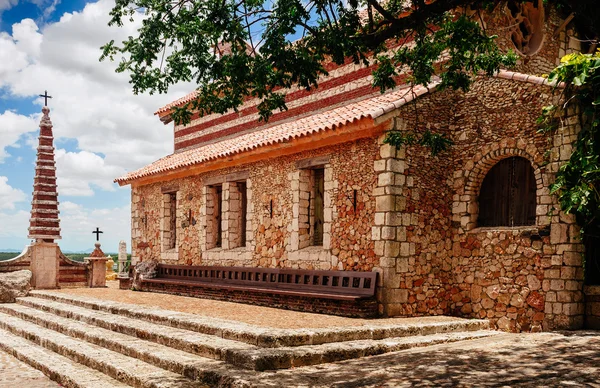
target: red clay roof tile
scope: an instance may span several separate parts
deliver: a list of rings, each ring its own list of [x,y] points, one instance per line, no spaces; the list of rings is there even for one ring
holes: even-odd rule
[[[434,82],[427,88],[418,85],[412,89],[405,87],[392,92],[368,98],[307,116],[302,118],[268,127],[264,127],[255,131],[196,148],[166,156],[151,164],[116,179],[116,183],[125,184],[141,178],[166,172],[247,151],[264,146],[284,142],[323,131],[337,128],[361,119],[370,117],[374,119],[399,107],[430,91],[437,86],[438,82]],[[176,105],[182,101],[179,100],[172,104]]]

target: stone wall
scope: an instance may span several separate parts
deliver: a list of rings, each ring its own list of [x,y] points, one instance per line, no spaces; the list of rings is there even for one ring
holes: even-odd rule
[[[557,169],[570,153],[570,143],[575,140],[577,131],[576,121],[573,116],[553,137],[538,132],[536,121],[542,107],[551,101],[551,88],[524,82],[482,78],[466,94],[445,92],[432,94],[417,100],[416,106],[404,107],[394,119],[396,128],[402,130],[433,128],[450,134],[456,143],[450,150],[436,157],[431,156],[430,151],[416,147],[395,151],[381,146],[387,157],[386,168],[379,173],[380,184],[392,194],[378,197],[377,211],[382,213],[376,220],[373,237],[382,240],[376,243],[376,253],[382,254],[381,265],[383,273],[381,312],[388,315],[427,315],[450,314],[490,319],[493,325],[505,330],[520,331],[581,327],[583,312],[581,245],[577,239],[578,231],[573,219],[561,212],[554,196],[550,196],[548,188]],[[481,228],[477,226],[478,196],[482,181],[489,169],[501,160],[513,156],[521,156],[530,161],[535,171],[537,204],[535,225],[523,227]]]
[[[585,289],[586,306],[585,317],[585,323],[584,327],[588,329],[600,330],[600,286],[586,286]]]
[[[256,163],[166,182],[132,187],[132,245],[134,262],[150,259],[157,259],[164,263],[179,264],[276,267],[371,271],[378,263],[370,233],[374,220],[374,192],[376,177],[373,166],[378,156],[377,139],[365,139],[353,142]],[[311,163],[321,163],[325,170],[325,220],[322,246],[299,246],[299,233],[301,202],[299,175],[314,167]],[[161,236],[161,224],[165,219],[164,192],[177,192],[177,251],[165,251]],[[244,179],[247,189],[246,246],[239,246],[241,225],[237,224],[240,197],[235,182],[227,182],[227,175],[237,180],[242,172],[248,175]],[[213,212],[214,181],[222,186],[224,202],[222,225],[223,233],[223,244],[221,248],[215,248],[211,235],[216,228]],[[356,207],[353,199],[356,190]]]

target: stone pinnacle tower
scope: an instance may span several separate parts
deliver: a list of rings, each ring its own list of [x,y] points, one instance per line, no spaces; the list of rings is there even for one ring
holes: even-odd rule
[[[40,123],[40,131],[35,173],[32,206],[29,231],[29,238],[38,241],[48,242],[51,243],[55,240],[61,239],[59,222],[58,197],[56,181],[56,171],[54,155],[52,124],[49,115],[50,110],[46,105],[42,109],[43,116]],[[49,98],[46,92],[45,97]]]

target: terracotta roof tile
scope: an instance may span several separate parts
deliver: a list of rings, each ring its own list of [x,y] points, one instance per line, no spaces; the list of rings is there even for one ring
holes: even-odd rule
[[[154,114],[157,115],[168,111],[172,109],[173,107],[183,105],[195,99],[198,94],[198,91],[194,91],[190,93],[164,106],[158,109]]]
[[[317,113],[295,120],[264,128],[221,141],[167,156],[151,164],[116,179],[115,182],[123,184],[145,177],[154,175],[205,162],[266,146],[291,140],[327,130],[331,130],[364,118],[377,118],[403,105],[428,92],[437,86],[439,82],[435,82],[428,87],[418,86],[412,89],[405,87],[386,94],[375,96]],[[180,103],[181,99],[173,103],[174,105]]]
[[[417,86],[411,90],[405,87],[389,93],[372,97],[320,112],[295,120],[259,129],[253,132],[226,139],[221,141],[167,156],[151,164],[116,179],[116,183],[125,184],[138,179],[209,161],[247,151],[264,146],[280,143],[326,130],[330,130],[367,117],[374,119],[396,109],[435,88],[440,82],[434,82],[428,88]],[[542,85],[557,86],[544,78],[510,71],[501,70],[495,77],[505,79]],[[160,109],[159,113],[172,107],[187,102],[194,98],[196,91]],[[558,87],[564,87],[561,83]]]

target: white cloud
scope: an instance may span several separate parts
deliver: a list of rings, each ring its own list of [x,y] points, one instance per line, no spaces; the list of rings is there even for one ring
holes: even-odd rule
[[[55,136],[77,138],[81,150],[103,153],[109,157],[118,155],[122,166],[131,169],[162,156],[172,149],[172,129],[163,125],[153,114],[155,110],[191,89],[189,85],[169,96],[161,95],[133,95],[127,75],[114,73],[116,64],[108,62],[99,62],[100,46],[112,39],[119,41],[135,32],[131,27],[121,29],[107,26],[110,10],[114,2],[107,0],[102,0],[97,3],[87,4],[83,11],[64,15],[59,22],[45,25],[42,40],[36,35],[30,19],[13,26],[13,38],[18,30],[23,39],[19,41],[23,48],[20,52],[24,54],[35,53],[39,48],[39,55],[15,72],[11,78],[2,78],[13,95],[24,97],[36,96],[46,88],[53,97],[50,104]]]
[[[16,23],[12,27],[13,32],[12,37],[15,41],[16,47],[20,52],[26,55],[27,59],[31,60],[35,58],[39,57],[41,44],[42,44],[43,36],[38,31],[38,27],[32,19],[23,19],[20,23]]]
[[[15,203],[22,202],[26,200],[27,198],[26,194],[22,191],[18,189],[14,188],[8,184],[8,178],[5,176],[0,176],[0,209],[15,209]]]
[[[18,2],[18,0],[0,0],[0,11],[6,10],[11,8],[17,4]]]
[[[66,246],[65,250],[84,250],[89,251],[94,248],[95,238],[92,232],[97,226],[104,232],[99,239],[105,252],[118,252],[118,242],[123,239],[129,247],[130,241],[130,226],[129,221],[130,209],[129,205],[122,207],[91,209],[86,209],[75,203],[66,201],[60,204],[60,223],[62,240],[57,240],[61,247]],[[28,232],[30,213],[23,210],[12,212],[0,212],[0,220],[10,220],[10,222],[0,222],[0,240],[1,248],[20,248],[28,241],[26,237]]]
[[[87,151],[73,152],[68,152],[63,149],[57,149],[55,154],[57,171],[57,183],[60,194],[70,196],[90,196],[94,194],[92,186],[98,187],[106,191],[114,191],[117,185],[111,182],[115,176],[120,176],[126,172],[122,167],[113,165],[108,165],[104,159],[98,155]]]
[[[0,80],[6,80],[16,72],[28,65],[27,54],[19,49],[15,40],[12,36],[4,32],[0,32]]]
[[[193,85],[180,85],[167,95],[133,95],[127,74],[115,74],[116,63],[99,62],[100,46],[113,39],[119,42],[134,34],[142,16],[136,16],[138,24],[119,28],[107,26],[114,0],[101,0],[96,3],[88,3],[81,12],[65,13],[57,22],[41,24],[27,18],[13,25],[10,33],[0,33],[0,97],[5,99],[18,98],[35,98],[40,107],[44,100],[36,97],[46,90],[54,97],[49,102],[57,148],[56,154],[59,196],[90,196],[102,191],[118,190],[112,181],[117,177],[166,155],[173,150],[173,126],[164,126],[152,112],[194,89]],[[97,209],[88,209],[73,201],[60,202],[62,237],[61,246],[69,250],[92,249],[94,241],[92,230],[99,226],[105,233],[100,237],[104,251],[116,251],[120,240],[130,241],[130,205],[122,207],[107,205]],[[7,147],[24,144],[33,148],[37,147],[37,131],[40,115],[27,116],[10,111],[0,112],[0,164],[8,156]],[[0,244],[9,245],[26,236],[29,216],[25,203],[21,207],[0,209]],[[57,4],[56,0],[27,0],[48,5]],[[8,194],[14,204],[19,193]],[[0,0],[0,10],[7,1]]]
[[[117,252],[119,240],[125,240],[129,246],[130,238],[130,225],[129,221],[130,213],[130,206],[112,208],[86,209],[80,205],[69,201],[66,201],[60,204],[61,218],[61,234],[63,237],[68,236],[69,247],[82,250],[93,249],[95,241],[95,236],[92,232],[97,226],[104,232],[99,239],[102,244],[102,249],[106,252]]]
[[[0,162],[1,164],[8,155],[6,148],[10,146],[15,146],[20,137],[28,132],[35,131],[37,126],[36,121],[33,116],[26,116],[15,113],[11,111],[5,111],[4,113],[0,113]]]
[[[0,238],[9,238],[8,240],[10,245],[2,246],[0,248],[6,248],[17,249],[22,247],[22,244],[14,244],[15,238],[23,241],[23,237],[27,237],[29,224],[30,214],[29,212],[22,210],[16,211],[18,212],[10,213],[0,212],[0,220],[4,221],[0,223]],[[10,220],[10,222],[5,222],[4,220]]]
[[[33,19],[25,19],[13,26],[11,35],[6,34],[0,35],[0,86],[12,97],[34,97],[46,90],[54,98],[49,102],[55,137],[76,139],[79,153],[78,160],[94,161],[95,169],[86,171],[95,174],[93,181],[86,179],[90,183],[77,188],[75,182],[68,179],[82,178],[77,166],[71,166],[69,172],[66,163],[60,163],[58,172],[62,194],[65,188],[74,195],[91,195],[95,188],[113,190],[112,180],[125,172],[137,169],[173,151],[173,134],[171,126],[165,126],[152,114],[156,109],[193,89],[192,85],[181,85],[168,95],[133,95],[127,74],[115,74],[116,63],[99,62],[100,46],[113,39],[118,42],[135,33],[137,25],[127,24],[125,28],[108,27],[109,13],[114,4],[114,0],[101,0],[96,3],[88,3],[81,12],[65,13],[58,22],[45,24],[40,32]],[[4,148],[18,140],[26,121],[31,125],[31,118],[5,111],[0,118],[0,129],[4,134],[5,128],[10,128],[10,136],[0,140],[0,163],[6,155]],[[69,160],[76,156],[65,155]],[[3,61],[3,56],[12,60]]]

